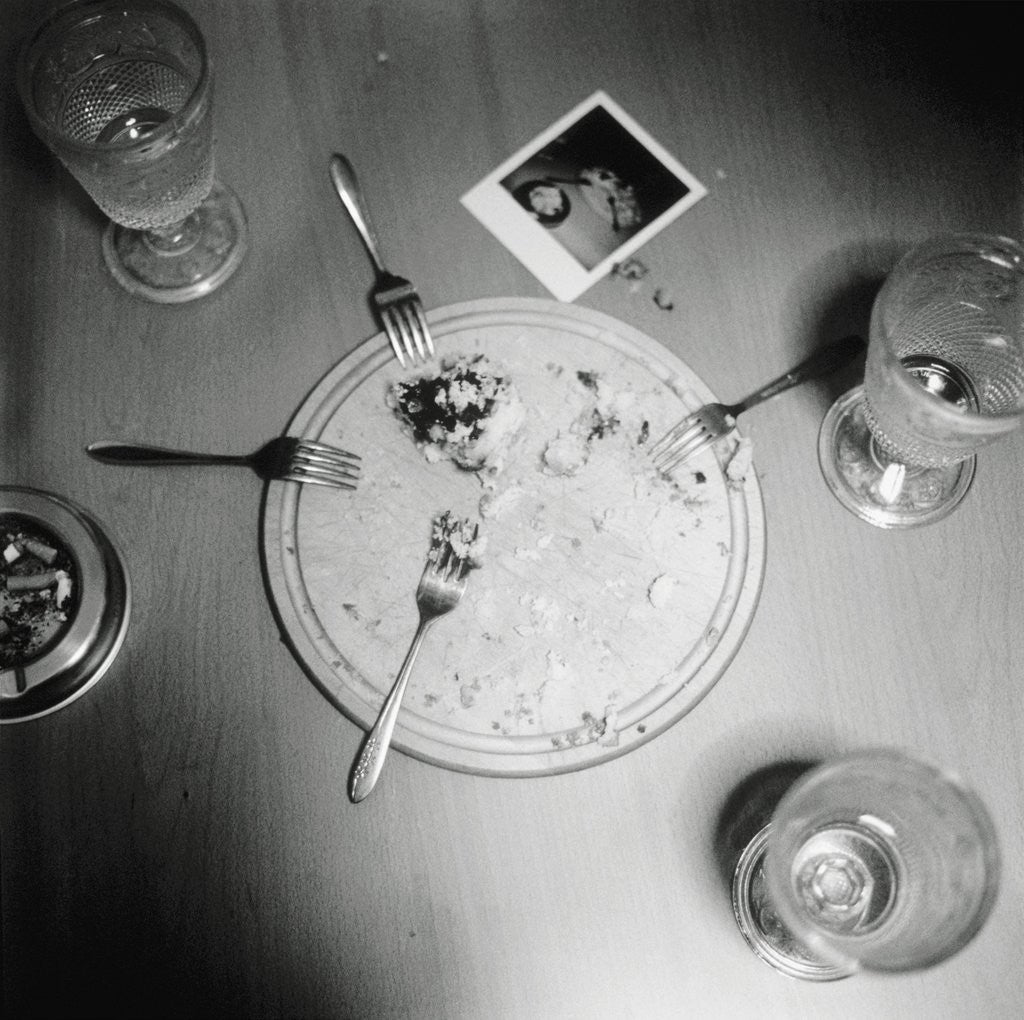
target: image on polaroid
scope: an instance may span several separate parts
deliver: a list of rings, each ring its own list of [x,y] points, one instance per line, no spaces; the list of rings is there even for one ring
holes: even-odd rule
[[[541,281],[557,299],[571,302],[707,193],[705,187],[601,90],[568,113],[489,174],[462,197],[462,204]]]

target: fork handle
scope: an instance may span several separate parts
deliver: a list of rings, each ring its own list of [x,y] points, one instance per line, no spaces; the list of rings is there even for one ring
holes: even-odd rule
[[[384,275],[386,272],[380,252],[380,245],[370,219],[368,208],[363,197],[354,169],[346,158],[336,152],[331,158],[329,166],[330,175],[336,191],[354,224],[370,256],[378,275]]]
[[[87,445],[86,450],[88,455],[99,461],[112,464],[146,466],[171,465],[247,464],[246,456],[196,453],[160,447],[137,444],[124,444],[111,441],[98,441]]]
[[[421,618],[418,628],[396,679],[384,702],[377,719],[364,741],[351,775],[349,792],[352,802],[360,802],[372,791],[382,770],[386,754],[389,748],[405,690],[424,636],[433,619]]]
[[[858,335],[849,335],[819,348],[807,358],[789,371],[729,408],[730,413],[734,416],[770,398],[803,382],[827,376],[850,361],[865,348],[865,340]]]

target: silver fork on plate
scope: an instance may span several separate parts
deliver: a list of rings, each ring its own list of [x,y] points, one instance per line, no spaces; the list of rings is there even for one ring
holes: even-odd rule
[[[866,345],[860,336],[851,335],[823,346],[788,372],[762,387],[737,403],[729,405],[715,402],[706,404],[680,421],[649,449],[655,467],[662,473],[667,473],[718,440],[728,435],[735,428],[737,416],[752,407],[803,382],[827,376],[854,358]]]
[[[360,802],[372,791],[382,770],[407,684],[425,634],[435,620],[455,608],[464,594],[471,565],[467,556],[456,555],[449,538],[440,538],[433,545],[415,595],[419,616],[419,623],[411,645],[395,681],[385,700],[375,723],[365,739],[351,775],[349,792],[352,802]]]
[[[384,266],[379,244],[354,169],[344,156],[336,153],[330,159],[330,175],[338,195],[350,216],[369,254],[376,273],[376,284],[372,293],[373,302],[398,361],[405,368],[406,357],[415,365],[417,358],[424,362],[435,354],[434,345],[421,301],[415,289],[409,281],[388,271]]]
[[[85,451],[96,460],[110,464],[148,466],[189,465],[236,465],[247,466],[263,479],[317,484],[344,489],[355,489],[360,469],[358,455],[315,441],[280,435],[249,455],[238,455],[199,453],[139,444],[129,444],[107,440],[90,443]]]

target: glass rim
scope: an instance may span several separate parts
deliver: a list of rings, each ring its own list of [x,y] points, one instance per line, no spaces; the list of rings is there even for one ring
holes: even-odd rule
[[[56,147],[83,154],[124,153],[146,150],[172,139],[200,115],[211,81],[211,66],[205,40],[196,22],[189,13],[171,0],[70,0],[52,11],[29,32],[19,50],[16,68],[16,83],[23,107],[34,131],[45,140],[53,142]],[[103,143],[75,139],[56,130],[44,121],[37,111],[34,93],[33,78],[38,61],[33,52],[46,32],[63,20],[73,17],[77,11],[82,15],[76,24],[83,24],[111,11],[129,13],[133,10],[158,12],[168,15],[186,31],[197,48],[200,64],[200,74],[185,104],[164,122],[138,139],[129,138]]]
[[[916,754],[892,746],[867,746],[848,751],[822,761],[799,777],[786,792],[785,799],[798,793],[801,789],[812,786],[830,777],[834,773],[860,763],[869,764],[883,760],[900,769],[905,768],[916,773],[933,777],[961,792],[967,793],[972,801],[978,799],[956,771]],[[987,808],[982,811],[987,816]]]
[[[938,251],[960,248],[967,250],[972,246],[982,244],[994,248],[1009,249],[1024,272],[1024,243],[1009,235],[978,230],[966,231],[948,231],[928,236],[914,243],[900,256],[889,275],[891,277],[923,256],[928,256]]]
[[[880,339],[879,345],[884,362],[891,370],[890,378],[900,390],[903,398],[910,406],[917,405],[928,410],[928,415],[941,427],[952,428],[971,437],[983,438],[999,436],[1014,429],[1024,418],[1024,392],[1015,408],[1005,410],[981,411],[956,406],[922,386],[911,372],[894,353],[885,341]],[[865,400],[872,402],[865,377]]]
[[[852,958],[846,951],[843,937],[832,938],[823,932],[804,933],[802,939],[810,949],[832,962],[852,964],[859,970],[879,972],[890,971],[906,972],[925,969],[941,962],[965,946],[977,935],[992,912],[997,897],[1002,871],[1002,858],[996,826],[991,813],[981,798],[956,771],[918,755],[897,748],[882,746],[869,746],[844,753],[822,762],[797,779],[782,797],[773,814],[772,827],[773,835],[778,835],[787,810],[804,795],[826,785],[850,766],[884,763],[889,766],[888,782],[897,785],[904,770],[939,782],[956,796],[980,834],[984,859],[992,877],[953,949],[937,945],[931,952],[919,954],[908,963],[905,958]],[[777,864],[777,845],[769,840],[765,857],[765,879],[780,917],[795,933],[802,925],[788,897],[788,884],[782,877]]]
[[[942,252],[969,251],[982,247],[1005,253],[1009,260],[1004,266],[1024,275],[1024,244],[1009,235],[980,231],[938,233],[916,243],[902,255],[886,278],[873,304],[869,345],[877,347],[885,364],[900,371],[892,373],[905,398],[929,408],[929,414],[946,427],[961,429],[979,437],[998,436],[1010,430],[1024,418],[1024,393],[1014,409],[988,412],[959,408],[930,393],[920,385],[892,349],[887,339],[874,321],[885,303],[886,293],[899,285],[902,278],[922,261]]]

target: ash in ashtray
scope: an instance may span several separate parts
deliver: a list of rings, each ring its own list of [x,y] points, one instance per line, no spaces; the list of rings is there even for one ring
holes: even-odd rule
[[[79,600],[76,565],[71,553],[57,537],[31,520],[15,515],[0,516],[0,669],[23,666],[39,656],[58,640],[74,617]]]

